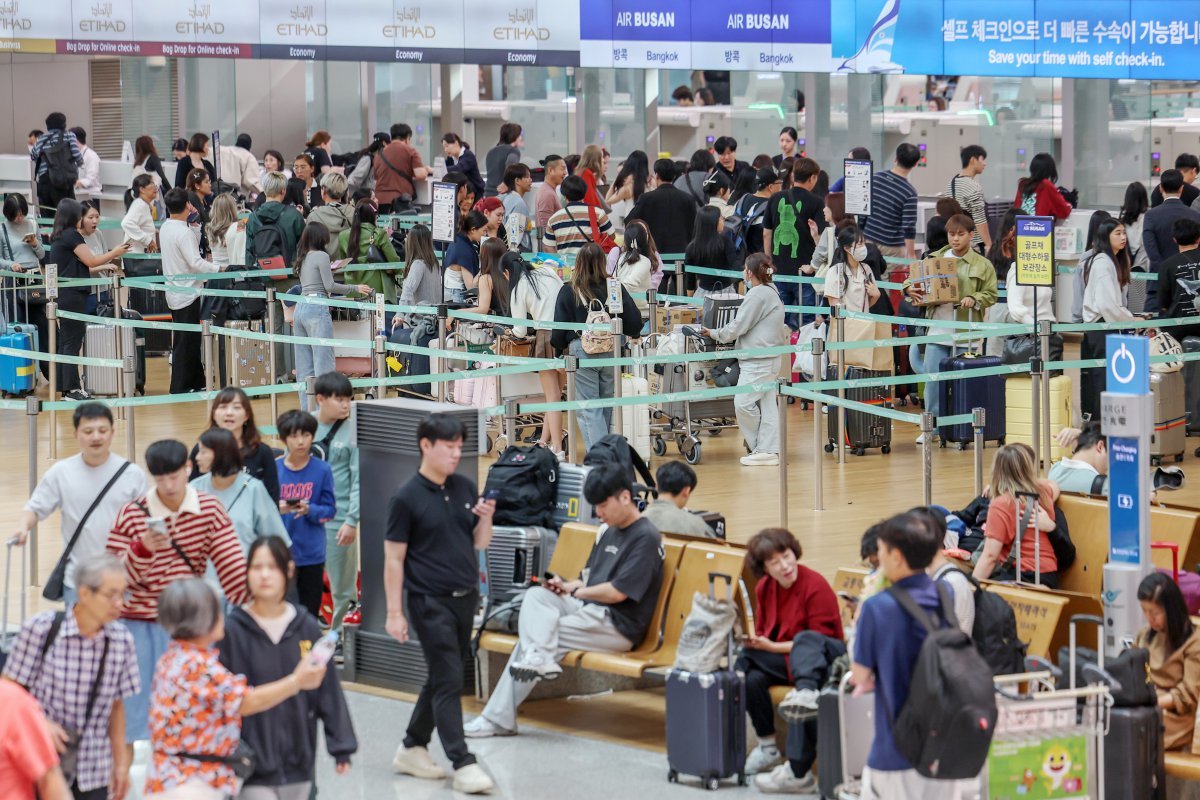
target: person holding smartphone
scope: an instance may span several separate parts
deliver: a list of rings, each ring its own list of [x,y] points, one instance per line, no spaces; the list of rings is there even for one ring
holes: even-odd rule
[[[275,800],[279,798],[308,798],[314,777],[314,765],[317,749],[317,720],[322,721],[328,753],[335,759],[337,775],[347,774],[358,744],[337,671],[329,668],[317,689],[300,692],[267,711],[243,720],[241,737],[256,752],[256,772],[247,779],[239,796],[243,800]],[[244,676],[251,686],[265,685],[289,677],[309,651],[307,647],[321,638],[321,623],[303,608],[284,599],[295,567],[288,545],[278,536],[263,536],[249,546],[247,568],[250,601],[230,612],[225,622],[225,638],[218,643],[218,659],[230,672]]]

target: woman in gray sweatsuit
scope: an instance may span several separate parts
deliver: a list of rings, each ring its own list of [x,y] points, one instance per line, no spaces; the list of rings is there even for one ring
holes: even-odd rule
[[[743,274],[749,288],[733,321],[717,330],[703,330],[704,334],[722,343],[734,342],[737,349],[759,349],[787,344],[788,330],[784,323],[784,306],[773,283],[773,268],[768,255],[757,253],[746,259]],[[780,449],[778,409],[771,390],[735,395],[734,402],[739,428],[751,453],[740,460],[746,466],[777,466]],[[740,374],[738,386],[774,382],[780,371],[780,356],[739,359]]]

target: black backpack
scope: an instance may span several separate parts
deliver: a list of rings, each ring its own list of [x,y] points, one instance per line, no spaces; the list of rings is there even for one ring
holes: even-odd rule
[[[255,258],[260,260],[272,257],[285,255],[285,241],[281,230],[278,225],[278,221],[260,220],[260,226],[256,231],[253,239]],[[257,268],[256,264],[250,268]]]
[[[941,605],[942,628],[902,587],[892,586],[887,590],[905,612],[926,629],[927,633],[913,668],[907,700],[895,719],[889,722],[898,751],[924,777],[942,780],[962,780],[977,777],[986,762],[998,715],[992,672],[968,636],[958,628],[949,588],[935,581]]]
[[[522,447],[514,445],[505,448],[488,472],[484,493],[494,490],[499,492],[494,519],[495,524],[509,526],[537,526],[553,528],[557,493],[558,471],[558,459],[552,451],[542,446]]]
[[[267,313],[265,296],[252,298],[225,298],[228,302],[225,307],[226,319],[243,321],[263,319]],[[228,288],[238,291],[265,293],[267,286],[267,280],[262,277],[234,277]],[[226,270],[227,274],[235,276],[239,273],[256,269],[252,266],[230,265]]]
[[[51,186],[60,190],[72,189],[78,179],[78,166],[72,154],[70,141],[67,134],[59,130],[47,143],[46,147],[41,151],[41,157],[46,161],[48,169],[47,178]]]
[[[617,434],[608,434],[593,444],[584,456],[583,465],[595,467],[603,464],[616,463],[626,468],[631,483],[636,485],[640,476],[645,487],[655,489],[655,483],[647,464],[630,444],[624,436]]]
[[[1015,614],[1011,606],[999,595],[985,591],[973,576],[963,573],[973,588],[975,615],[972,636],[975,646],[994,675],[1006,675],[1024,672],[1024,660],[1028,645],[1019,639]],[[937,573],[937,581],[941,583],[949,570],[958,570],[956,566],[950,565]]]

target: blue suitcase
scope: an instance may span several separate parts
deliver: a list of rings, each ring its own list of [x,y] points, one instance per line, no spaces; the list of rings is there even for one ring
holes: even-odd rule
[[[963,379],[939,381],[937,385],[939,391],[941,414],[947,416],[972,413],[974,408],[984,408],[986,412],[984,432],[984,441],[996,441],[1003,446],[1006,434],[1006,419],[1005,384],[1003,375],[991,375]],[[998,366],[1002,364],[1001,357],[979,355],[968,353],[942,360],[939,369],[943,373]],[[959,450],[965,450],[968,443],[974,440],[974,430],[970,423],[938,427],[943,448],[950,442],[956,442]]]
[[[7,353],[0,353],[0,391],[5,395],[16,395],[23,396],[33,392],[36,384],[36,368],[33,359]],[[0,337],[0,347],[31,351],[36,351],[35,339],[28,332],[18,329],[32,326],[9,325]]]

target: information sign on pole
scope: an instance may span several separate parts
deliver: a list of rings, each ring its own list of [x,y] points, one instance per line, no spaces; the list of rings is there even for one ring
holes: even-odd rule
[[[58,264],[47,264],[45,268],[46,291],[46,295],[49,300],[57,300],[59,295],[58,276]]]
[[[1040,287],[1054,287],[1054,217],[1018,216],[1016,219],[1015,245],[1016,281],[1018,285]]]
[[[845,211],[847,215],[856,215],[867,216],[871,215],[871,193],[873,170],[873,162],[848,159],[844,159],[844,193]]]
[[[439,182],[434,182],[432,188],[431,233],[433,241],[447,245],[453,241],[457,224],[457,209],[456,196],[457,186],[451,183]]]

